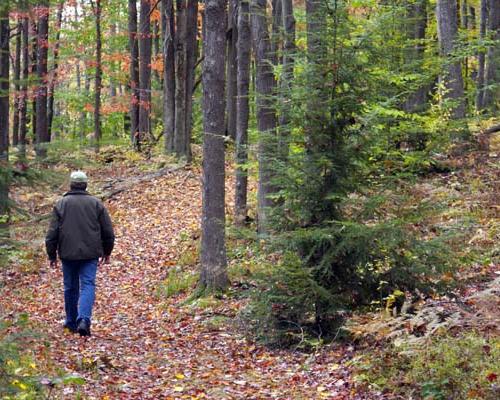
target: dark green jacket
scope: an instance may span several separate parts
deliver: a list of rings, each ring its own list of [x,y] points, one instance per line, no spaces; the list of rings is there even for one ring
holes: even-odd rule
[[[74,190],[65,194],[54,206],[52,218],[46,237],[46,250],[50,260],[56,260],[58,253],[61,260],[85,260],[110,255],[114,245],[114,234],[111,220],[107,211],[101,201],[83,190]]]

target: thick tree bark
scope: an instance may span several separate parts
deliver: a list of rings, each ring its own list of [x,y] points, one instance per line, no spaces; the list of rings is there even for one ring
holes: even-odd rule
[[[175,113],[175,74],[174,51],[174,29],[175,21],[173,4],[173,0],[162,0],[162,19],[163,41],[164,84],[163,89],[163,129],[165,144],[165,150],[168,154],[174,152]]]
[[[44,158],[47,153],[47,143],[51,141],[48,132],[47,103],[47,77],[48,44],[49,0],[40,0],[37,7],[39,17],[38,24],[37,45],[38,49],[37,56],[37,75],[36,104],[36,153],[38,157]]]
[[[99,143],[101,139],[101,124],[100,120],[102,73],[102,48],[101,25],[101,17],[102,11],[101,4],[101,0],[95,0],[94,12],[95,16],[96,38],[96,59],[95,74],[94,107],[94,145],[96,152],[99,151]]]
[[[497,110],[500,99],[500,17],[500,0],[489,0],[489,9],[488,28],[491,39],[495,41],[497,44],[489,47],[486,55],[485,87],[483,98],[483,107]]]
[[[19,133],[20,101],[20,81],[21,59],[21,34],[22,20],[20,17],[18,20],[17,29],[15,51],[15,56],[13,72],[14,88],[13,120],[12,127],[12,145],[17,147],[19,140]]]
[[[151,5],[149,0],[141,0],[140,20],[139,31],[139,80],[140,90],[138,135],[135,142],[137,150],[141,150],[141,142],[150,137],[150,121],[151,99],[151,59],[152,43],[150,21]]]
[[[279,120],[280,130],[279,134],[278,151],[282,160],[284,160],[288,157],[289,147],[289,128],[291,109],[291,95],[292,83],[294,79],[294,56],[296,51],[295,42],[295,20],[293,12],[293,0],[281,0],[283,25],[283,69],[282,78],[280,83],[281,91],[281,111]]]
[[[19,141],[19,148],[21,157],[24,157],[25,153],[27,130],[27,109],[28,87],[28,78],[30,61],[29,58],[29,18],[24,16],[22,23],[22,63],[21,86],[21,95],[19,104],[20,114]]]
[[[271,65],[270,40],[266,17],[266,0],[251,0],[251,20],[252,38],[256,67],[257,124],[260,133],[258,151],[259,171],[258,194],[258,232],[263,234],[269,231],[267,213],[273,203],[269,196],[274,191],[271,183],[272,173],[272,160],[275,155],[276,114],[271,97],[275,93],[276,83]]]
[[[130,106],[130,132],[132,144],[136,147],[136,141],[139,134],[138,130],[139,120],[139,102],[140,98],[139,83],[139,50],[138,43],[137,20],[137,11],[136,0],[128,0],[128,21],[129,41],[130,55],[131,59],[130,64],[130,93],[131,97]]]
[[[54,91],[57,80],[58,66],[58,60],[60,41],[60,33],[61,25],[62,21],[63,1],[60,1],[58,5],[55,28],[56,32],[55,45],[54,44],[53,59],[52,76],[50,77],[48,89],[48,136],[52,139],[52,125],[54,113]]]
[[[226,135],[234,140],[236,139],[236,111],[237,79],[237,53],[236,48],[238,37],[237,21],[238,11],[238,0],[229,0],[228,20],[227,39],[227,58],[226,62],[227,66],[227,78],[226,101]]]
[[[444,70],[439,80],[444,84],[445,91],[442,99],[451,101],[455,103],[450,110],[452,119],[465,118],[464,84],[462,76],[461,65],[459,61],[452,61],[448,58],[452,56],[455,49],[455,43],[458,38],[458,19],[457,4],[456,0],[437,0],[436,14],[437,18],[438,36],[440,48],[440,53],[443,58],[446,58]]]
[[[200,286],[211,291],[225,289],[228,285],[226,250],[225,241],[225,169],[224,128],[225,50],[226,0],[205,0],[205,24],[203,76],[203,123],[204,127],[203,150],[203,193]]]
[[[8,160],[9,136],[9,70],[10,66],[9,41],[9,0],[3,0],[0,4],[0,168],[7,168]],[[8,213],[8,197],[9,189],[8,184],[4,179],[0,179],[0,217]],[[5,228],[8,227],[0,220],[0,236],[6,235]]]
[[[236,115],[236,166],[235,211],[235,223],[242,226],[245,221],[247,216],[247,198],[248,176],[247,172],[248,150],[249,91],[251,44],[250,22],[249,13],[249,0],[240,0],[237,21],[238,34],[237,43],[237,92]]]

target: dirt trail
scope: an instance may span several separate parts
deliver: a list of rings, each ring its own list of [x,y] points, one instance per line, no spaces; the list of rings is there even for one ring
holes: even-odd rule
[[[87,380],[83,386],[57,388],[53,393],[55,398],[114,399],[320,399],[324,398],[349,399],[361,398],[352,391],[347,370],[342,365],[342,361],[352,356],[350,347],[327,348],[314,355],[267,350],[248,341],[232,329],[224,325],[214,327],[206,322],[215,315],[234,318],[239,304],[234,300],[226,300],[214,308],[199,309],[179,306],[179,299],[158,298],[158,287],[178,258],[181,238],[199,229],[201,202],[199,171],[179,170],[153,180],[139,183],[133,188],[118,194],[106,203],[112,215],[117,237],[112,264],[99,269],[92,338],[82,338],[62,331],[64,317],[61,269],[50,269],[42,256],[39,274],[23,274],[13,269],[4,273],[6,281],[0,301],[0,307],[8,313],[28,312],[33,325],[44,335],[37,343],[36,356],[44,354],[67,373],[79,374]],[[51,344],[46,352],[44,342]]]

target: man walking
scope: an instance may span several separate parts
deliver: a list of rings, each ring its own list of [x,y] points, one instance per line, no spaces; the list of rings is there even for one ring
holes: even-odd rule
[[[46,249],[50,262],[51,267],[57,267],[57,253],[62,262],[64,282],[64,295],[66,318],[64,327],[74,333],[78,332],[82,336],[90,336],[90,329],[92,312],[95,296],[95,281],[98,264],[107,264],[114,245],[114,233],[110,217],[106,209],[100,200],[92,196],[86,191],[88,179],[85,173],[81,171],[74,171],[70,177],[70,190],[55,205],[49,229],[46,236]]]

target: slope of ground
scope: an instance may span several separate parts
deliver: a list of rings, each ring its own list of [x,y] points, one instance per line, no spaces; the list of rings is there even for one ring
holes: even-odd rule
[[[60,269],[49,268],[43,254],[42,229],[32,235],[39,235],[34,243],[34,265],[27,270],[14,265],[1,273],[6,284],[2,291],[0,306],[11,317],[23,312],[28,313],[33,327],[41,333],[41,338],[32,343],[35,358],[45,365],[40,369],[63,368],[59,373],[80,375],[86,379],[82,386],[65,386],[51,391],[54,398],[117,399],[266,399],[355,398],[350,386],[348,373],[340,364],[351,357],[353,349],[330,348],[313,355],[269,350],[252,343],[228,325],[209,323],[215,317],[234,318],[239,308],[238,301],[209,299],[190,306],[182,306],[179,299],[165,299],[158,295],[160,284],[182,255],[182,241],[199,231],[201,203],[200,170],[180,169],[157,178],[142,181],[109,199],[106,204],[112,216],[116,232],[116,244],[111,264],[100,267],[97,279],[97,294],[91,338],[85,339],[62,331],[63,318],[62,275]],[[113,167],[91,170],[91,180],[105,182],[115,180]],[[232,188],[228,182],[228,204],[232,196]],[[48,212],[42,206],[37,212]],[[26,239],[26,231],[18,236]]]
[[[42,335],[25,345],[37,362],[37,373],[51,392],[51,398],[118,399],[363,399],[390,398],[385,395],[358,391],[351,375],[350,361],[358,355],[358,349],[348,344],[332,344],[310,354],[267,349],[247,339],[235,324],[227,323],[235,318],[242,304],[235,295],[220,300],[212,298],[186,303],[186,295],[168,297],[162,296],[162,284],[183,257],[189,257],[193,240],[199,236],[201,201],[200,171],[198,167],[180,168],[144,179],[136,177],[145,174],[136,168],[102,164],[90,170],[93,192],[113,193],[105,202],[113,218],[117,238],[111,264],[100,267],[92,337],[86,339],[62,331],[64,315],[61,270],[49,268],[44,254],[43,236],[51,203],[64,191],[64,186],[56,193],[40,193],[14,189],[13,198],[32,214],[41,216],[36,226],[19,224],[16,234],[31,250],[28,258],[15,260],[0,273],[1,282],[0,312],[13,320],[20,313],[29,313],[30,325]],[[415,199],[432,196],[449,198],[449,207],[441,217],[443,223],[469,212],[478,220],[468,244],[471,248],[492,247],[498,238],[498,174],[497,158],[491,158],[480,164],[473,159],[455,167],[456,172],[434,176],[415,187]],[[396,319],[388,324],[386,316],[379,314],[353,319],[354,330],[371,335],[389,331],[404,335],[411,324]],[[483,263],[460,275],[464,280],[479,275],[491,280],[498,268],[486,255]],[[63,385],[50,389],[52,376],[74,374],[86,379],[83,385]],[[466,290],[456,294],[479,306],[482,301]],[[233,195],[232,178],[227,178],[227,203],[230,210]],[[488,323],[499,320],[496,314],[488,316]],[[490,287],[486,283],[474,291],[479,292]],[[424,320],[425,330],[430,325]]]

